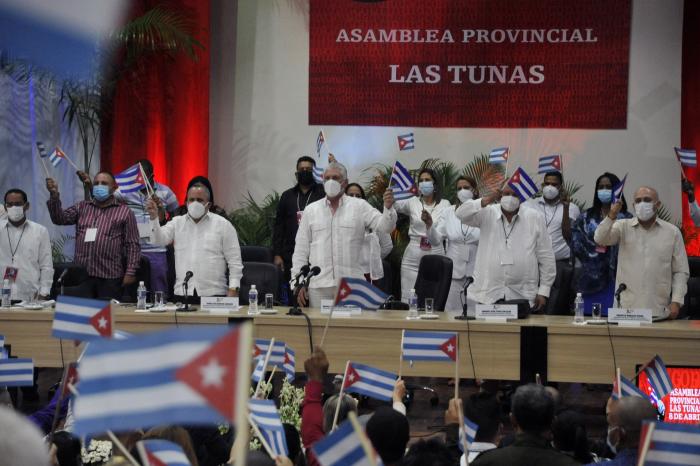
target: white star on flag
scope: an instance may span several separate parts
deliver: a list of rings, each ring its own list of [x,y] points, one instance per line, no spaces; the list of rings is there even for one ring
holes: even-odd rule
[[[218,363],[217,358],[213,358],[206,364],[208,365],[200,367],[200,372],[202,376],[202,386],[214,386],[218,387],[222,386],[223,377],[226,372],[226,368]]]
[[[107,320],[103,317],[102,317],[98,320],[98,324],[100,328],[106,328],[107,322]]]

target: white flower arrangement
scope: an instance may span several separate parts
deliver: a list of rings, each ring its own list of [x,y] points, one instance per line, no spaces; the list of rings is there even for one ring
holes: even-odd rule
[[[282,386],[279,397],[279,411],[281,422],[291,424],[295,426],[300,432],[301,426],[301,416],[300,411],[304,396],[304,389],[294,387],[285,377]],[[250,434],[249,450],[260,450],[262,446],[253,429],[251,427]],[[261,384],[261,393],[263,398],[266,398],[272,390],[272,385],[264,381]],[[254,393],[254,388],[251,387],[251,397]]]
[[[87,448],[83,447],[81,449],[81,455],[83,464],[102,464],[107,462],[111,458],[113,446],[111,441],[94,440],[93,438]]]

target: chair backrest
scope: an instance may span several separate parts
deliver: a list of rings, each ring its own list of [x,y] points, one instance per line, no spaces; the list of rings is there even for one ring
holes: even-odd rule
[[[689,266],[690,277],[700,277],[700,257],[693,256],[689,256],[688,258]]]
[[[243,262],[243,275],[240,286],[239,299],[240,304],[244,305],[248,305],[248,293],[252,284],[255,284],[258,291],[258,303],[264,303],[264,295],[271,292],[274,296],[274,301],[278,302],[280,298],[279,295],[279,279],[280,275],[278,267],[271,263],[257,262]]]
[[[256,262],[273,263],[273,253],[271,249],[267,247],[261,246],[241,246],[241,250],[242,262]]]
[[[445,256],[437,255],[426,255],[421,258],[419,265],[415,288],[418,298],[419,307],[423,307],[425,298],[434,298],[434,311],[444,311],[450,288],[452,279],[452,275],[453,263],[451,259]]]
[[[135,281],[133,284],[127,286],[123,291],[123,295],[121,301],[126,302],[136,302],[137,298],[137,289],[140,281],[143,281],[146,288],[149,292],[152,292],[150,276],[150,260],[145,256],[140,256],[139,266],[136,272]],[[148,299],[152,301],[153,298],[151,294]]]
[[[691,276],[688,281],[688,289],[684,299],[685,303],[681,310],[681,317],[688,317],[695,320],[700,319],[700,277],[693,277]]]
[[[55,298],[60,292],[60,286],[57,282],[62,273],[67,269],[67,272],[63,279],[64,294],[68,296],[72,296],[88,298],[94,298],[93,286],[88,282],[89,276],[85,267],[71,262],[54,263],[54,275],[51,296]]]

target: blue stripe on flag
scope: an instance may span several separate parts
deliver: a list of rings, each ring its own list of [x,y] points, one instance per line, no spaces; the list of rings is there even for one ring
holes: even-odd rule
[[[338,465],[339,466],[352,466],[367,465],[371,464],[365,453],[359,438],[355,432],[350,422],[346,421],[335,430],[322,439],[317,442],[311,447],[316,455],[317,459],[322,466]]]

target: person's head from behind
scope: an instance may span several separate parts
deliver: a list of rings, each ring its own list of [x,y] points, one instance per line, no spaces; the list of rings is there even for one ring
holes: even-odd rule
[[[413,444],[399,464],[402,466],[451,466],[454,464],[451,451],[440,441],[436,439],[431,439],[427,440],[421,440]]]
[[[348,196],[363,199],[367,199],[363,188],[357,183],[349,183],[345,189],[345,194]]]
[[[81,459],[81,443],[79,438],[74,436],[70,432],[64,431],[56,431],[51,438],[51,443],[55,446],[56,450],[55,453],[57,462],[61,466],[77,466],[82,464]]]
[[[473,199],[479,199],[479,192],[476,180],[470,176],[462,175],[457,178],[456,182],[456,186],[457,196],[459,203],[463,203]]]
[[[303,186],[310,186],[314,184],[315,180],[313,175],[313,171],[316,165],[315,161],[312,157],[308,156],[302,156],[297,159],[295,176],[298,183]]]
[[[467,398],[464,404],[464,415],[471,421],[478,425],[475,441],[497,444],[502,427],[501,418],[501,407],[495,395],[487,392],[480,392],[473,394]]]
[[[623,448],[629,448],[634,449],[638,447],[640,436],[642,422],[646,420],[657,420],[657,411],[648,399],[639,397],[627,396],[629,397],[623,397],[618,400],[609,399],[606,408],[606,414],[608,425],[608,431],[607,438],[609,446],[614,450],[618,451]]]
[[[557,171],[550,171],[546,172],[543,179],[542,188],[543,197],[548,201],[553,201],[558,199],[560,193],[563,185],[563,177],[561,173]]]
[[[333,425],[333,421],[338,401],[338,395],[333,395],[327,399],[323,407],[323,431],[326,433],[330,432]],[[356,400],[348,395],[344,394],[341,402],[336,426],[341,424],[347,418],[350,411],[357,413],[357,405]]]
[[[585,464],[593,461],[589,448],[587,433],[583,417],[575,411],[567,409],[559,412],[554,418],[552,424],[552,435],[554,448],[563,452],[568,452],[573,454],[574,458],[580,462]]]
[[[151,439],[161,439],[170,441],[180,446],[183,450],[189,461],[192,466],[197,466],[198,464],[197,459],[189,433],[183,427],[177,426],[158,426],[160,427],[155,427],[146,432],[143,437],[144,440]]]
[[[337,162],[331,162],[326,168],[323,176],[325,192],[329,200],[334,200],[339,198],[342,194],[348,183],[347,178],[347,170],[345,166]]]
[[[541,435],[550,429],[554,413],[554,402],[551,396],[542,385],[531,383],[517,388],[511,400],[511,421],[517,432],[525,432],[536,435]]]
[[[383,406],[378,408],[370,418],[366,426],[366,433],[375,449],[380,456],[384,465],[390,465],[397,464],[404,455],[409,438],[409,425],[407,417],[390,407]]]
[[[36,426],[20,414],[12,410],[5,407],[0,407],[0,424],[2,433],[0,435],[0,461],[2,464],[15,465],[49,466],[49,457],[48,448],[43,440],[43,436]]]

